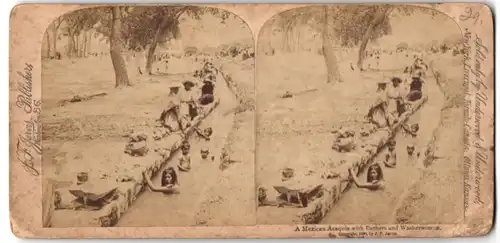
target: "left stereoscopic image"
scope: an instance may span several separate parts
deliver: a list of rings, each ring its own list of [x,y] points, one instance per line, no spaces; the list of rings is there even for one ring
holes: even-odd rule
[[[80,9],[58,17],[48,27],[43,37],[42,54],[42,111],[41,116],[43,135],[42,168],[43,190],[43,227],[107,227],[114,226],[133,227],[176,226],[233,226],[255,224],[254,151],[255,144],[254,129],[255,96],[254,91],[254,41],[252,33],[245,22],[236,15],[221,9],[205,7],[171,5],[167,6],[112,6]]]

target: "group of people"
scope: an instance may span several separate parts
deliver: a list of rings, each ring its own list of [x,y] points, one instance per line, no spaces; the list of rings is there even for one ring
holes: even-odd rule
[[[427,66],[421,58],[416,58],[414,64],[408,68],[405,68],[404,74],[408,73],[411,78],[411,82],[406,82],[406,87],[402,86],[403,80],[399,77],[393,77],[392,76],[389,87],[387,82],[383,81],[378,83],[377,94],[378,94],[377,99],[370,108],[367,115],[368,120],[379,128],[390,127],[397,123],[399,118],[406,110],[409,104],[422,98],[423,96],[423,90],[422,90],[427,69]],[[406,90],[406,95],[403,94]]]
[[[177,167],[178,171],[187,172],[191,170],[191,157],[190,155],[191,147],[186,135],[187,130],[192,124],[193,119],[198,116],[205,106],[214,102],[214,90],[218,71],[211,62],[206,62],[201,70],[196,71],[193,76],[196,81],[187,80],[182,83],[183,90],[180,90],[180,85],[174,84],[170,86],[170,92],[167,98],[167,103],[158,120],[161,126],[166,129],[168,134],[179,132],[183,135],[184,139],[180,147],[181,154],[178,160]],[[175,167],[168,167],[162,172],[161,181],[161,186],[155,186],[147,175],[143,173],[146,182],[152,191],[167,193],[177,193],[179,188],[179,179]],[[207,128],[202,131],[194,126],[194,130],[198,136],[208,141],[213,132],[211,128]],[[200,150],[200,156],[201,160],[209,160],[210,150],[205,147]],[[196,92],[197,80],[203,83],[198,93]],[[215,160],[213,155],[210,160]]]
[[[405,111],[410,103],[422,99],[423,95],[422,88],[428,67],[420,57],[416,57],[413,64],[404,70],[404,74],[409,74],[411,78],[411,82],[407,83],[407,94],[402,96],[403,90],[401,86],[403,82],[401,78],[397,77],[391,78],[391,85],[387,88],[387,83],[383,82],[378,83],[378,87],[377,91],[379,95],[377,100],[370,108],[367,117],[371,123],[377,126],[378,128],[391,127],[398,122],[399,118]],[[361,182],[357,179],[356,174],[351,168],[349,171],[349,180],[352,180],[358,187],[373,190],[383,189],[385,187],[382,166],[389,168],[395,168],[397,163],[396,148],[396,141],[391,139],[388,143],[387,153],[383,157],[382,163],[376,163],[372,164],[368,167],[366,183]],[[408,142],[406,150],[409,157],[416,156],[420,156],[420,154],[415,152],[415,146],[420,124],[416,123],[414,124],[402,124],[403,132],[408,137]]]
[[[197,84],[191,80],[187,80],[182,83],[183,90],[180,90],[180,85],[176,84],[172,84],[170,87],[170,92],[168,95],[167,103],[158,120],[161,124],[164,127],[171,133],[179,131],[185,133],[186,129],[191,126],[191,121],[202,111],[204,106],[208,105],[214,102],[215,96],[215,87],[217,71],[213,66],[213,64],[207,62],[200,71],[195,72],[194,78],[202,80],[202,85],[200,90],[193,89]],[[196,75],[201,72],[204,75]]]

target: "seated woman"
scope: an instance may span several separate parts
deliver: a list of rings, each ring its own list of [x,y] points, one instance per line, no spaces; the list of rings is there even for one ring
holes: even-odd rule
[[[384,189],[385,185],[381,166],[378,164],[373,164],[368,167],[367,178],[367,183],[363,183],[358,180],[357,176],[354,171],[350,167],[349,172],[350,176],[358,188],[365,188],[371,190],[375,190]]]
[[[203,83],[204,83],[201,89],[201,96],[198,100],[198,103],[202,105],[207,105],[213,102],[214,100],[214,85],[212,81],[208,80],[204,80]]]
[[[406,97],[407,100],[410,101],[415,101],[421,99],[423,95],[422,92],[423,81],[420,76],[422,74],[420,73],[417,74],[419,75],[412,77],[412,81],[410,84],[410,88],[409,92]]]
[[[382,128],[387,126],[389,122],[388,120],[387,103],[387,95],[386,91],[387,83],[383,82],[379,82],[377,90],[378,96],[376,100],[370,108],[366,117],[370,122],[371,123],[375,125],[379,128]]]
[[[161,182],[161,186],[159,187],[155,186],[145,172],[143,172],[143,176],[150,189],[155,192],[160,192],[168,194],[177,193],[179,192],[179,184],[177,174],[173,168],[169,167],[162,172]]]

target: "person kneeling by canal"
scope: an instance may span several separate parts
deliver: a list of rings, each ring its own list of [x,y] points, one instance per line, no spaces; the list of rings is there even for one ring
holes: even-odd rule
[[[202,105],[207,105],[213,102],[214,100],[214,91],[215,85],[213,81],[209,79],[205,79],[203,82],[203,86],[201,88],[201,96],[198,100],[198,103]]]

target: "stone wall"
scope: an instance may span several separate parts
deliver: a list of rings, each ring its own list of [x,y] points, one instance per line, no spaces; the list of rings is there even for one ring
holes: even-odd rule
[[[348,187],[349,183],[342,180],[349,175],[348,169],[352,168],[357,173],[364,169],[368,164],[372,163],[372,160],[394,135],[405,121],[427,101],[427,97],[413,103],[412,108],[403,114],[395,125],[390,129],[379,129],[365,138],[360,139],[357,144],[360,148],[353,156],[349,156],[345,161],[333,169],[339,176],[332,179],[324,179],[319,176],[317,171],[306,179],[302,180],[303,184],[300,184],[300,188],[310,188],[318,185],[322,185],[321,191],[316,198],[310,200],[309,205],[305,208],[286,208],[270,207],[266,206],[258,208],[258,215],[259,221],[265,221],[266,224],[282,224],[284,220],[294,224],[314,224],[319,223],[334,206]]]
[[[164,166],[171,161],[171,157],[180,147],[183,137],[178,134],[171,134],[166,139],[153,143],[147,143],[150,148],[150,152],[144,157],[132,157],[128,156],[127,162],[121,161],[108,161],[111,163],[115,163],[119,170],[113,170],[101,168],[91,168],[98,166],[84,165],[82,168],[94,171],[89,174],[89,181],[84,184],[85,191],[97,194],[110,190],[114,188],[118,188],[118,197],[105,206],[101,209],[96,211],[63,209],[52,211],[52,227],[58,227],[58,224],[77,226],[107,227],[115,225],[121,216],[137,198],[144,189],[143,177],[142,173],[145,172],[151,177],[155,176],[160,170]],[[75,198],[69,191],[71,189],[78,189],[82,188],[74,184],[72,186],[55,189],[62,196],[62,205],[70,205]],[[219,105],[219,100],[216,100],[203,114],[196,118],[187,132],[188,136],[193,133],[193,128],[200,125],[203,120]],[[154,151],[155,148],[170,148],[163,157]],[[67,170],[76,170],[74,164],[67,165]],[[121,146],[125,147],[125,141]],[[49,208],[53,205],[46,205]]]

